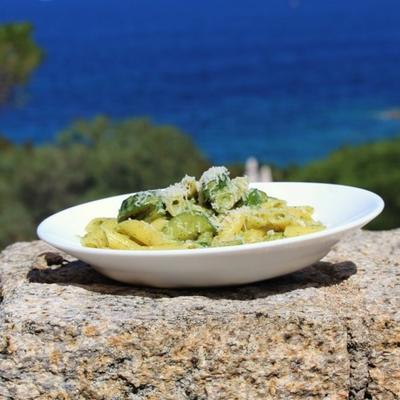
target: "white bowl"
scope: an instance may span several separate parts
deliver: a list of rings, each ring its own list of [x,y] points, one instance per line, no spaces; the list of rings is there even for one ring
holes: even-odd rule
[[[84,228],[91,219],[97,217],[116,217],[121,202],[129,195],[121,195],[87,203],[67,209],[51,216],[40,224],[37,231],[39,237],[53,246],[70,254],[86,262],[101,273],[116,280],[127,283],[160,287],[193,287],[243,284],[271,278],[290,273],[303,268],[323,258],[329,251],[344,235],[365,225],[379,214],[384,206],[383,200],[376,194],[359,188],[331,184],[275,182],[271,183],[255,183],[250,185],[266,192],[271,196],[286,200],[289,205],[312,205],[315,210],[314,217],[327,226],[326,230],[297,237],[259,243],[222,247],[182,250],[120,250],[87,248],[80,245],[80,236],[84,234]]]

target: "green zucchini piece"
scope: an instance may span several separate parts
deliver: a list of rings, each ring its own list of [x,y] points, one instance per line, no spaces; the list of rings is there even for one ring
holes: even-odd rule
[[[208,232],[212,234],[215,232],[215,229],[209,220],[205,215],[184,212],[172,218],[168,223],[165,229],[165,233],[170,237],[175,240],[183,241],[188,240],[196,240],[202,235]]]
[[[246,194],[244,200],[244,205],[251,206],[257,206],[268,200],[268,197],[266,193],[257,189],[250,189]]]
[[[155,219],[165,215],[165,210],[163,202],[157,191],[145,191],[136,193],[124,200],[120,208],[118,215],[118,222],[121,222],[130,218],[134,218],[140,220],[145,219],[149,221],[149,222]]]

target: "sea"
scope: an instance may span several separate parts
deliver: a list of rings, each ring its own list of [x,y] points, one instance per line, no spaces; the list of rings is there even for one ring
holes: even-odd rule
[[[34,27],[34,39],[45,52],[45,58],[26,87],[18,92],[12,102],[0,108],[0,132],[15,142],[32,142],[38,144],[52,141],[56,134],[77,118],[90,118],[99,114],[106,114],[116,119],[145,116],[158,124],[173,124],[190,136],[203,153],[215,164],[242,162],[249,156],[256,156],[260,161],[279,165],[302,164],[325,157],[334,150],[346,145],[373,141],[400,134],[400,119],[389,118],[400,114],[390,111],[400,108],[400,2],[395,0],[58,0],[0,0],[0,22],[29,21]]]

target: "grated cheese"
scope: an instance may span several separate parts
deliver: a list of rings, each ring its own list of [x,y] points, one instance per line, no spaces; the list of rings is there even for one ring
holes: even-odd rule
[[[201,177],[199,181],[200,187],[205,186],[210,182],[214,180],[221,179],[222,175],[223,176],[229,177],[229,171],[224,167],[211,167],[211,168],[204,172]]]

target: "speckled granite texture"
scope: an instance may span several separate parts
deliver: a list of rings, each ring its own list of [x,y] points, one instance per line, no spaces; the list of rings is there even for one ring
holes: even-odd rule
[[[400,230],[383,232],[361,232],[344,240],[320,263],[288,276],[247,286],[206,290],[174,290],[128,287],[103,277],[88,266],[59,253],[41,242],[18,243],[5,250],[0,257],[2,300],[0,308],[0,399],[132,399],[197,399],[400,399]]]

